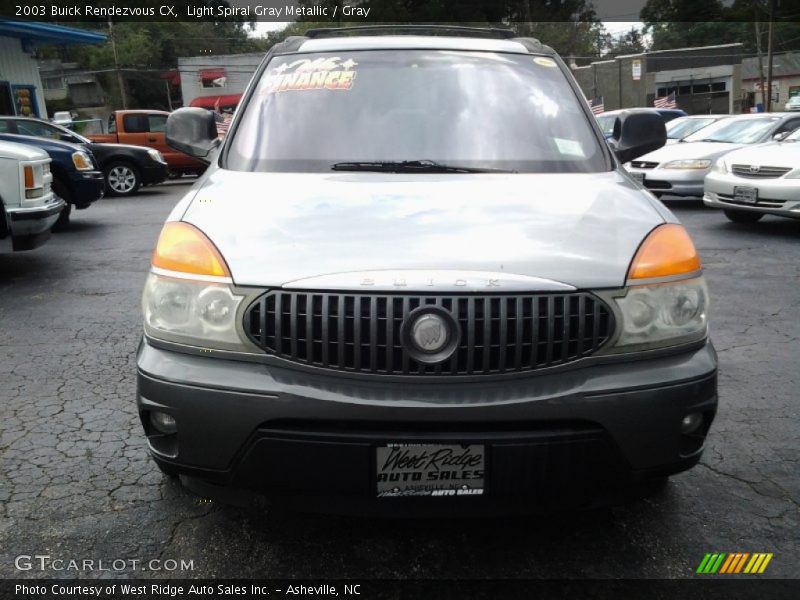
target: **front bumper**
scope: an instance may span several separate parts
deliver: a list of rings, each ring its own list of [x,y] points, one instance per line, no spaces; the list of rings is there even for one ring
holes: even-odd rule
[[[788,179],[784,177],[772,179],[753,179],[738,177],[732,174],[710,173],[705,180],[705,193],[703,199],[705,205],[715,208],[763,213],[792,218],[800,218],[800,179]],[[748,187],[757,189],[757,200],[755,204],[744,203],[734,199],[734,187]]]
[[[704,178],[710,169],[699,170],[695,169],[663,169],[658,167],[651,169],[640,169],[628,166],[627,170],[635,177],[643,178],[642,183],[649,190],[656,193],[680,196],[702,196],[704,191]]]
[[[155,185],[161,183],[166,180],[169,170],[167,165],[163,163],[152,162],[144,166],[141,171],[142,185]]]
[[[256,490],[275,496],[314,496],[377,502],[374,477],[375,446],[388,443],[432,443],[485,444],[487,451],[486,497],[457,499],[481,503],[514,498],[540,505],[563,505],[565,497],[584,505],[601,487],[618,482],[664,476],[690,468],[698,461],[717,405],[716,355],[710,342],[683,354],[625,362],[594,365],[561,373],[475,383],[389,383],[315,374],[257,364],[193,356],[157,348],[143,340],[138,352],[137,404],[155,461],[170,470],[219,485]],[[165,411],[177,420],[177,434],[159,435],[149,422],[150,411]],[[681,420],[689,413],[700,412],[705,418],[700,432],[688,437],[680,433]]]
[[[88,208],[93,202],[103,197],[105,188],[105,180],[102,171],[77,171],[72,173],[70,178],[75,208],[80,209]]]
[[[11,247],[13,251],[21,251],[34,249],[42,245],[49,239],[52,228],[65,204],[62,199],[52,196],[53,200],[41,206],[21,208],[7,208],[8,223],[11,235]]]

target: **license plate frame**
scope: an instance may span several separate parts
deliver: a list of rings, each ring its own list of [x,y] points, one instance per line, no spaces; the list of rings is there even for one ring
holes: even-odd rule
[[[758,200],[758,188],[747,186],[735,186],[733,197],[734,201],[743,203],[744,204],[756,204]]]
[[[373,471],[374,490],[378,498],[423,497],[478,497],[486,494],[487,468],[487,445],[478,443],[463,444],[442,442],[410,442],[406,443],[388,443],[376,445],[373,451],[374,464]]]

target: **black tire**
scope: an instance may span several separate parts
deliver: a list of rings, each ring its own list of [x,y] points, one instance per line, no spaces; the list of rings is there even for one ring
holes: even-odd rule
[[[758,222],[764,215],[761,213],[737,210],[724,210],[725,216],[732,222],[740,224],[752,224]]]
[[[70,221],[70,217],[72,209],[72,195],[69,189],[61,180],[56,177],[54,177],[52,184],[53,193],[65,201],[66,205],[60,214],[56,222],[53,226],[52,231],[57,232],[69,230]]]
[[[134,165],[128,162],[122,161],[116,161],[106,166],[104,170],[105,184],[107,194],[120,197],[131,196],[137,193],[141,185],[141,177],[138,171]]]

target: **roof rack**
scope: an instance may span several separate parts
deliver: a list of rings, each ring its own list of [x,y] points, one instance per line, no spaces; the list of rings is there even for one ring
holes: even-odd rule
[[[306,31],[304,35],[310,39],[315,39],[333,37],[344,37],[352,35],[434,35],[510,39],[516,37],[516,33],[512,29],[502,28],[485,28],[462,26],[436,25],[420,25],[375,25],[334,28],[317,28]]]

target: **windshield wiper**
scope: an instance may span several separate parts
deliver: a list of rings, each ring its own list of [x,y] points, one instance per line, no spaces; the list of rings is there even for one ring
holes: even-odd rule
[[[402,161],[364,161],[342,162],[336,163],[331,166],[331,170],[338,171],[366,171],[400,173],[516,173],[518,171],[490,168],[478,168],[454,165],[441,164],[431,160],[406,160]]]

